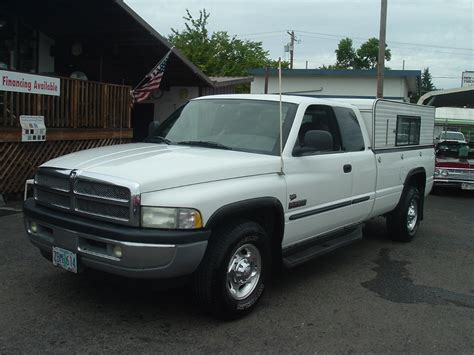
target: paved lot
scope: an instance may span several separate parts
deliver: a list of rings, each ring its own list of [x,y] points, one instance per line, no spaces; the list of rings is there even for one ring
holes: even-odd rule
[[[418,352],[474,352],[474,193],[447,192],[440,196],[428,196],[425,220],[416,240],[408,245],[387,241],[383,218],[375,220],[368,225],[365,240],[278,276],[253,314],[235,322],[219,322],[197,311],[185,288],[162,291],[157,283],[148,281],[139,282],[96,274],[92,278],[74,275],[55,268],[40,256],[39,252],[27,241],[23,231],[21,213],[0,215],[0,353],[35,352],[228,352]]]

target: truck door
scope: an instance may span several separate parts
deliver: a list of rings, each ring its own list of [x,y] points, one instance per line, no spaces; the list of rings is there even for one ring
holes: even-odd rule
[[[351,214],[351,201],[353,186],[352,165],[351,154],[343,151],[341,137],[334,110],[331,106],[323,105],[311,105],[306,109],[293,151],[293,158],[285,160],[285,178],[287,183],[288,203],[286,207],[286,219],[284,247],[332,231],[350,223],[355,219]],[[305,136],[308,131],[327,131],[332,138],[332,147],[322,151],[311,151],[310,147],[305,147]]]
[[[351,155],[351,161],[352,169],[351,173],[353,181],[351,206],[350,210],[350,214],[352,218],[351,222],[355,223],[368,217],[373,207],[376,182],[376,166],[375,157],[372,151],[368,149],[369,141],[365,145],[361,125],[362,116],[359,121],[356,114],[351,108],[341,107],[333,107],[336,117],[341,135],[342,145],[343,150]]]

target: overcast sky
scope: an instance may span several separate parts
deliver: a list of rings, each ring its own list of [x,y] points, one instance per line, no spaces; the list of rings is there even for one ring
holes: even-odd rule
[[[380,0],[242,0],[238,1],[232,0],[167,0],[163,1],[147,0],[125,0],[131,7],[161,34],[167,37],[171,32],[170,28],[183,29],[185,10],[189,9],[196,16],[203,7],[210,13],[209,24],[209,31],[225,31],[240,38],[263,42],[263,47],[270,52],[272,58],[288,58],[288,53],[284,53],[284,45],[289,42],[288,30],[294,30],[299,41],[295,48],[295,68],[305,68],[307,60],[309,68],[317,68],[324,64],[333,64],[336,60],[334,51],[340,39],[344,37],[352,38],[356,47],[372,36],[378,38],[379,30]],[[392,53],[392,60],[385,65],[393,69],[402,69],[404,59],[406,69],[420,70],[429,66],[435,85],[439,88],[460,87],[462,70],[474,70],[474,0],[388,0],[387,43]]]

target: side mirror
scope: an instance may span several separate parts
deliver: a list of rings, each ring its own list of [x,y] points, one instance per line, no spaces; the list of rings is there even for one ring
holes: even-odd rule
[[[157,130],[160,125],[160,122],[158,121],[152,120],[154,121],[151,121],[148,127],[148,136],[154,135],[152,134]]]
[[[302,147],[298,147],[294,149],[293,154],[297,156],[303,155],[306,153],[311,153],[325,151],[332,151],[334,148],[334,143],[332,135],[328,131],[320,130],[310,130],[305,133]]]

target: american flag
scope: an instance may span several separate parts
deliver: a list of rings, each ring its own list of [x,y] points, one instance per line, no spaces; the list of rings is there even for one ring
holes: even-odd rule
[[[142,102],[146,100],[153,92],[159,89],[169,57],[172,51],[172,48],[149,73],[145,77],[135,89],[131,93],[133,100],[133,104]]]

